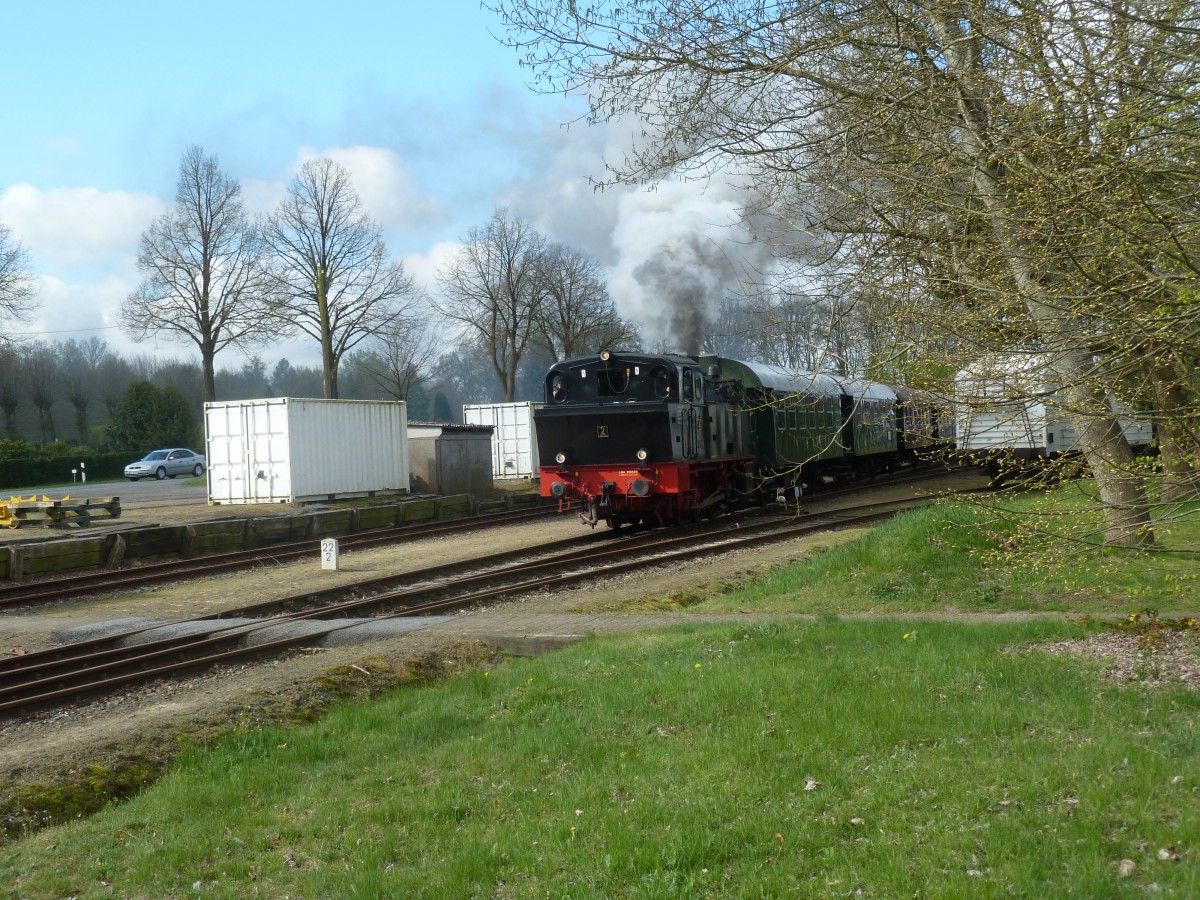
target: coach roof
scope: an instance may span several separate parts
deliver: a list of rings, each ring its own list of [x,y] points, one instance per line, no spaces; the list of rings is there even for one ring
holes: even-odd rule
[[[717,365],[723,378],[732,378],[740,381],[748,388],[762,388],[781,394],[801,392],[814,395],[837,396],[841,394],[841,389],[835,377],[825,373],[811,373],[763,363],[748,362],[713,356],[701,358],[702,367]]]

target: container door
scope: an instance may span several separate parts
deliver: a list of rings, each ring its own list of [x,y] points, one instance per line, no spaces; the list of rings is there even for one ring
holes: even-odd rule
[[[245,446],[248,496],[256,503],[285,502],[291,500],[291,483],[288,441],[289,431],[289,411],[287,403],[257,403],[244,406],[247,421],[244,428],[250,437]]]
[[[529,477],[534,473],[534,460],[532,430],[532,408],[530,404],[514,404],[499,407],[496,424],[496,433],[498,454],[494,461],[493,472],[500,478]]]
[[[214,503],[246,503],[245,434],[245,419],[242,406],[238,404],[221,404],[206,407],[206,452],[208,468],[209,500]]]
[[[528,463],[522,456],[522,451],[527,452],[527,442],[523,442],[519,422],[519,406],[505,405],[496,408],[495,436],[496,440],[494,448],[497,452],[493,460],[493,471],[501,478],[518,478]]]

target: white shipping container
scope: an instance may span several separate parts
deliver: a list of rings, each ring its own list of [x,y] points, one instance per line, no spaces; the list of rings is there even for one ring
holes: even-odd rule
[[[1078,451],[1080,447],[1077,429],[1068,415],[1052,403],[1039,399],[1044,396],[1052,400],[1056,393],[1047,381],[1048,365],[1040,356],[993,355],[979,360],[971,367],[958,372],[956,382],[956,445],[962,451],[986,451],[1012,450],[1020,456],[1045,456]],[[1109,399],[1130,446],[1139,447],[1149,444],[1153,437],[1151,423],[1139,418],[1117,399]]]
[[[538,476],[538,450],[533,418],[534,410],[545,406],[540,402],[463,405],[464,424],[492,426],[492,461],[493,477],[498,479],[531,478]]]
[[[243,504],[314,501],[409,490],[409,472],[406,405],[402,402],[277,398],[209,403],[204,406],[209,498],[211,504]]]

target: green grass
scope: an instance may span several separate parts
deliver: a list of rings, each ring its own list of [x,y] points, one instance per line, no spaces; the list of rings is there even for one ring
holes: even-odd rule
[[[806,623],[698,627],[590,642],[535,660],[521,660],[436,687],[405,690],[384,701],[344,708],[312,727],[247,733],[189,753],[169,776],[134,799],[76,824],[44,831],[0,850],[0,881],[16,896],[594,897],[1099,896],[1200,895],[1200,733],[1196,692],[1112,686],[1096,677],[1095,666],[1065,655],[1023,651],[1032,643],[1079,634],[1084,626],[1061,622],[968,625],[890,620],[852,623],[828,618]],[[1128,858],[1137,868],[1123,879],[1118,865]]]
[[[1078,545],[1070,554],[1040,553],[1041,521],[1064,523],[1089,514],[1070,492],[1006,502],[1002,509],[944,504],[906,515],[860,538],[711,599],[687,597],[690,609],[818,613],[813,619],[700,626],[597,639],[533,660],[517,660],[435,686],[404,689],[383,701],[342,707],[314,725],[247,732],[187,753],[167,776],[131,799],[76,822],[30,834],[0,849],[1,897],[782,897],[1200,896],[1200,694],[1193,688],[1116,685],[1099,677],[1100,663],[1036,648],[1101,627],[1092,621],[933,622],[923,615],[946,610],[1196,611],[1196,577],[1188,553],[1129,554]],[[1187,518],[1175,521],[1164,543],[1169,552],[1199,545],[1200,527]],[[880,613],[866,620],[841,620],[833,612]]]
[[[1093,515],[1076,492],[1069,490],[992,504],[944,502],[908,513],[870,531],[864,536],[797,565],[778,568],[745,588],[724,592],[691,609],[696,612],[760,611],[812,613],[1060,611],[1106,615],[1150,607],[1164,613],[1200,611],[1200,515],[1178,519],[1160,532],[1159,546],[1152,553],[1106,550],[1091,543],[1054,541],[1052,536],[1091,521]]]

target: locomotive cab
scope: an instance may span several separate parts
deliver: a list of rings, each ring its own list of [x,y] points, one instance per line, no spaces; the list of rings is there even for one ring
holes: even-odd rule
[[[545,379],[545,407],[535,412],[541,466],[610,464],[667,463],[679,458],[683,440],[672,441],[672,420],[677,420],[688,367],[679,365],[669,357],[605,354],[560,362],[551,368]]]
[[[534,413],[540,458],[542,495],[558,499],[561,507],[579,502],[585,522],[593,525],[602,518],[612,526],[646,520],[656,524],[675,522],[698,509],[721,503],[732,489],[730,473],[751,464],[746,430],[730,424],[725,396],[705,376],[695,357],[607,352],[559,362],[549,369],[544,382],[546,405]],[[737,455],[737,463],[723,461]]]
[[[687,366],[680,367],[668,357],[647,357],[639,355],[623,355],[619,358],[607,351],[599,356],[563,361],[552,367],[545,378],[545,400],[548,407],[569,406],[575,407],[613,403],[676,403],[682,395],[690,400],[696,390]]]

